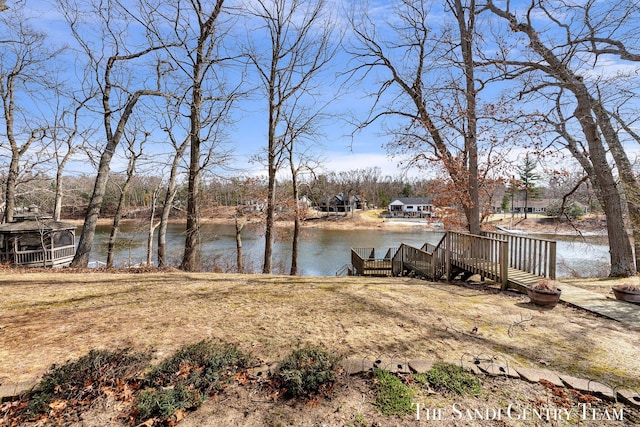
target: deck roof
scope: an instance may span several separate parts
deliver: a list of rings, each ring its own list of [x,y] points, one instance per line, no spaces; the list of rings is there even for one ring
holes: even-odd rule
[[[0,224],[0,234],[10,234],[23,233],[32,231],[34,232],[47,231],[74,230],[77,226],[73,224],[50,220],[38,221],[26,220],[28,221],[22,221]]]

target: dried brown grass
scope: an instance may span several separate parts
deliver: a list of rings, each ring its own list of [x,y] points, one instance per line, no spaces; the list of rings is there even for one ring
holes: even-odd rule
[[[539,366],[614,383],[637,384],[640,380],[640,334],[627,330],[618,323],[564,306],[548,311],[537,311],[524,296],[498,294],[480,289],[402,278],[328,278],[171,272],[131,273],[64,273],[42,272],[17,274],[4,270],[0,276],[0,384],[36,379],[52,364],[80,357],[92,349],[130,347],[137,349],[155,348],[157,358],[164,358],[182,345],[208,338],[217,338],[236,343],[257,357],[268,361],[279,360],[301,343],[322,344],[348,357],[397,357],[456,360],[477,355],[498,356],[518,366]],[[531,315],[533,320],[514,327],[509,335],[510,326]]]

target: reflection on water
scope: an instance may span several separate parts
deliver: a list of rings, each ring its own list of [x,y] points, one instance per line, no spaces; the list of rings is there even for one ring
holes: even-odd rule
[[[350,262],[350,247],[375,247],[377,253],[404,243],[419,247],[426,243],[436,244],[440,239],[443,232],[426,231],[418,226],[404,229],[342,230],[316,229],[304,229],[299,248],[299,275],[333,275],[342,266]],[[541,235],[538,237],[557,240],[557,276],[562,277],[576,275],[585,276],[600,276],[608,274],[609,262],[609,253],[606,236],[565,236]],[[235,266],[235,229],[233,225],[221,224],[202,224],[202,244],[203,264],[210,267],[218,265],[231,272]],[[146,257],[146,227],[127,224],[121,227],[115,260],[117,266],[145,263]],[[248,271],[260,271],[264,250],[264,238],[260,227],[255,224],[248,224],[243,231],[242,236],[245,265]],[[170,265],[178,265],[182,256],[185,225],[171,224],[167,232],[168,257]],[[290,234],[285,232],[274,245],[274,269],[286,274],[290,265],[291,247]],[[98,226],[91,260],[105,262],[110,226]],[[153,258],[155,263],[157,249],[154,241]]]

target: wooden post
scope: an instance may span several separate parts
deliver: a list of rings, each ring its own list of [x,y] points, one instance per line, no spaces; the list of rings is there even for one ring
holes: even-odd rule
[[[557,279],[556,278],[556,243],[557,242],[554,241],[550,242],[549,261],[549,278],[553,280]]]
[[[509,251],[509,244],[508,240],[500,243],[501,251],[502,251],[501,256],[501,290],[504,291],[508,290],[508,269],[509,265],[508,261]]]
[[[445,270],[447,281],[451,281],[452,280],[451,273],[452,275],[451,268],[451,232],[447,231],[445,241]]]

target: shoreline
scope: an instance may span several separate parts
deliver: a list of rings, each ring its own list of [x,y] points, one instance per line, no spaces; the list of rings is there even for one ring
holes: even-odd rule
[[[438,232],[450,230],[437,221],[430,222],[426,219],[396,218],[381,218],[375,215],[375,211],[358,211],[353,215],[334,215],[312,218],[302,221],[302,228],[313,229],[313,228],[339,230],[373,230],[389,228],[400,228],[407,229],[419,227],[423,230]],[[555,222],[552,218],[544,217],[535,217],[526,219],[519,218],[513,226],[514,230],[522,231],[527,235],[542,235],[583,236],[607,236],[606,226],[601,218],[595,217],[578,220],[571,224],[564,222]],[[201,218],[201,224],[218,224],[233,225],[235,221],[233,217],[226,215],[216,217],[208,216]],[[497,226],[512,226],[513,220],[504,216],[500,218],[494,218],[483,223],[483,228],[493,228]],[[122,218],[120,224],[127,224],[138,223],[145,224],[149,221],[145,218]],[[293,220],[277,220],[274,225],[279,228],[293,228]],[[84,219],[61,219],[61,221],[82,227]],[[112,224],[113,218],[99,218],[97,224],[101,226],[107,226]],[[184,224],[186,220],[182,218],[171,218],[169,224]],[[246,223],[255,223],[259,221],[249,219]]]

